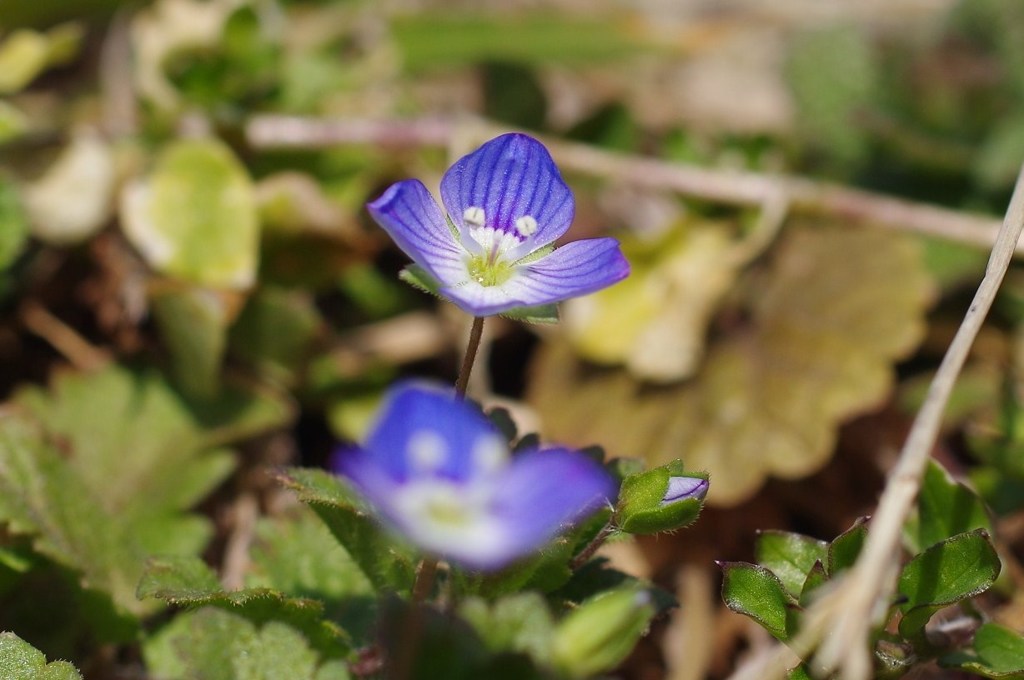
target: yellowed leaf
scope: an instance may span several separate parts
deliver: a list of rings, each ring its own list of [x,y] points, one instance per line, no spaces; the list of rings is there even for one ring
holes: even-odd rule
[[[827,462],[834,446],[836,429],[842,421],[885,400],[892,383],[892,363],[916,346],[924,332],[924,317],[933,286],[922,265],[917,242],[908,237],[863,229],[840,229],[823,227],[791,229],[784,237],[765,272],[756,272],[742,289],[751,324],[714,344],[695,379],[677,386],[659,387],[644,384],[621,369],[597,369],[576,359],[565,344],[554,343],[543,350],[535,366],[529,399],[543,416],[545,433],[552,440],[576,444],[600,442],[614,455],[639,455],[656,465],[681,456],[689,469],[704,469],[711,473],[710,503],[733,506],[754,494],[767,475],[793,479],[813,473]]]

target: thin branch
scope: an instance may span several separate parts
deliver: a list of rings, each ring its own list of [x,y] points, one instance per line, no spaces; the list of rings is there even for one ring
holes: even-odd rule
[[[793,213],[827,216],[937,237],[990,249],[995,240],[1000,221],[988,216],[972,214],[795,176],[778,176],[742,171],[721,170],[605,151],[586,145],[553,138],[542,138],[562,169],[600,177],[634,186],[674,191],[685,196],[740,206],[762,206],[782,198]],[[320,148],[343,144],[365,144],[391,148],[431,146],[450,147],[453,139],[473,146],[508,130],[504,127],[473,119],[426,118],[391,120],[343,119],[319,119],[290,116],[261,115],[253,117],[245,128],[248,141],[255,148]],[[1018,246],[1018,252],[1024,253],[1024,246]]]
[[[474,318],[470,331],[469,339],[463,361],[456,383],[456,393],[460,398],[464,398],[469,385],[470,376],[475,362],[482,338],[485,317],[479,316]]]
[[[899,547],[902,528],[918,494],[927,463],[938,436],[942,415],[959,374],[1008,268],[1024,226],[1024,170],[1022,166],[1013,194],[984,275],[965,317],[940,365],[880,499],[863,551],[849,575],[807,611],[801,633],[788,646],[802,658],[820,644],[813,661],[815,670],[826,674],[837,670],[845,680],[867,680],[872,674],[871,633],[894,591],[899,562]],[[789,650],[781,647],[767,665],[756,670],[759,678],[783,677]],[[734,678],[747,677],[738,673]]]
[[[85,371],[95,370],[109,363],[110,357],[107,352],[93,345],[70,326],[65,323],[40,304],[31,300],[26,302],[21,306],[20,317],[26,329],[46,341],[78,369]]]

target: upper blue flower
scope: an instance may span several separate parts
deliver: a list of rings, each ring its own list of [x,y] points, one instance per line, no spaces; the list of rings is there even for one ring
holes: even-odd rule
[[[545,146],[527,135],[513,133],[497,137],[456,162],[441,179],[441,196],[448,218],[420,180],[404,180],[393,185],[367,207],[372,216],[388,232],[402,250],[434,280],[440,293],[474,316],[494,315],[515,309],[554,303],[601,289],[628,277],[629,266],[615,238],[598,238],[572,242],[554,250],[552,243],[568,230],[574,215],[574,200]]]
[[[540,548],[564,528],[593,511],[612,502],[616,487],[601,467],[581,453],[559,448],[533,450],[511,457],[506,442],[483,414],[450,391],[411,382],[392,389],[364,446],[341,449],[334,455],[334,471],[344,474],[389,524],[414,544],[427,552],[477,570],[497,569]]]

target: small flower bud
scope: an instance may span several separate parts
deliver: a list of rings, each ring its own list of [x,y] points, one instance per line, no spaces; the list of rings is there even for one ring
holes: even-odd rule
[[[625,532],[636,534],[650,534],[678,529],[688,525],[696,519],[702,507],[709,485],[706,476],[699,473],[683,473],[681,462],[677,462],[627,477],[622,484],[616,514],[617,525]]]
[[[552,645],[552,661],[561,671],[574,678],[589,677],[615,667],[629,655],[636,643],[646,631],[655,610],[651,595],[647,590],[632,585],[601,593],[585,601],[561,621],[555,630]]]

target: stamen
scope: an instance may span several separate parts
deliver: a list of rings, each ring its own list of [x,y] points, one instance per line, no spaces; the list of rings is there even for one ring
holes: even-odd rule
[[[529,237],[537,231],[538,227],[537,221],[531,215],[525,215],[518,218],[515,223],[515,228],[520,235],[524,237]]]
[[[464,222],[471,227],[483,227],[485,220],[485,212],[483,208],[475,206],[470,206],[465,209],[463,216]]]
[[[444,463],[447,457],[447,445],[443,437],[436,432],[429,430],[419,430],[410,436],[407,447],[410,463],[417,470],[423,472],[430,472],[439,469]]]
[[[507,449],[497,437],[486,436],[479,439],[474,443],[471,454],[475,468],[481,473],[488,474],[496,472],[503,468],[507,459]]]

